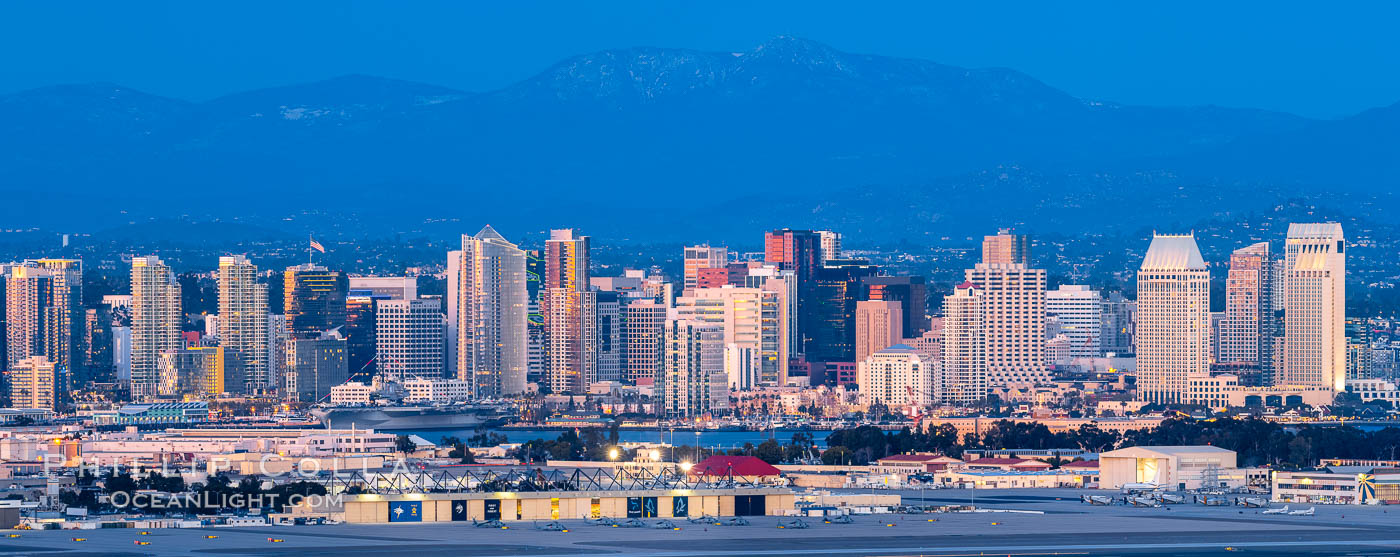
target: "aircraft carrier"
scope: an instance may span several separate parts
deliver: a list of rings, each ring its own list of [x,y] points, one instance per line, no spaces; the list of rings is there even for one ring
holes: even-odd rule
[[[472,428],[479,425],[497,423],[511,416],[508,407],[496,405],[452,405],[442,406],[420,405],[401,405],[397,406],[332,406],[311,408],[310,414],[316,417],[328,428],[344,428],[353,426],[359,428],[371,428],[379,430],[446,430]]]

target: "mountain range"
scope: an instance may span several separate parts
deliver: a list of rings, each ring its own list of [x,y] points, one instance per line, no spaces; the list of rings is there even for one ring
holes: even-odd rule
[[[437,219],[537,230],[553,226],[582,226],[621,235],[707,232],[712,239],[777,226],[840,226],[913,239],[970,225],[980,230],[1002,224],[1071,229],[1090,217],[1109,225],[1139,225],[1155,219],[1187,222],[1233,203],[1240,210],[1267,207],[1278,199],[1303,197],[1323,203],[1386,196],[1400,184],[1400,103],[1337,120],[1316,120],[1265,110],[1216,107],[1143,107],[1075,97],[1012,69],[965,69],[927,61],[845,53],[812,41],[781,36],[742,53],[649,48],[611,50],[567,59],[530,78],[496,91],[474,92],[360,75],[240,93],[197,104],[107,84],[61,85],[0,96],[0,195],[4,222],[79,230],[154,216],[187,215],[223,218],[276,218],[300,211],[346,211],[365,221],[402,227]]]

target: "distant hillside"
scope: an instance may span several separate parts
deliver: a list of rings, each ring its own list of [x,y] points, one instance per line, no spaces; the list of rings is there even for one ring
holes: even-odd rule
[[[15,202],[0,207],[0,220],[78,228],[125,222],[133,215],[274,216],[305,209],[355,210],[369,220],[402,224],[443,217],[537,228],[573,225],[626,229],[618,214],[637,217],[633,233],[702,215],[723,220],[695,225],[736,226],[761,213],[765,227],[812,219],[813,211],[839,215],[848,224],[875,220],[917,235],[927,223],[971,218],[990,201],[1006,201],[998,210],[1053,226],[1077,225],[1078,216],[1148,199],[1158,211],[1198,213],[1217,185],[1288,195],[1307,193],[1313,183],[1351,192],[1396,181],[1400,107],[1378,109],[1339,121],[1323,122],[1275,112],[1214,107],[1138,107],[1078,99],[1012,69],[964,69],[926,61],[844,53],[810,41],[781,36],[744,53],[723,53],[657,48],[611,50],[568,59],[531,78],[497,91],[472,94],[431,85],[359,76],[246,92],[199,104],[167,99],[108,84],[58,86],[0,96],[0,194]],[[1181,195],[1185,183],[1208,194],[1200,198]],[[1007,169],[1037,169],[996,180]]]

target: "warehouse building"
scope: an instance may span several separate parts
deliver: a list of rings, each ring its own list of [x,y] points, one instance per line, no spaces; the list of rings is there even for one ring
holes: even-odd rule
[[[1172,489],[1189,490],[1205,488],[1238,487],[1246,484],[1246,473],[1237,468],[1237,454],[1233,451],[1212,446],[1139,446],[1105,452],[1100,455],[1100,484],[1102,488],[1119,489],[1128,484],[1155,484]]]

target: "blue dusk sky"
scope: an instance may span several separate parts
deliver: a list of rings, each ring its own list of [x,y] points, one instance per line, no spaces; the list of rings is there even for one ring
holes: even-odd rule
[[[112,82],[160,95],[198,101],[249,89],[306,82],[355,73],[431,83],[471,91],[493,90],[531,75],[568,56],[628,46],[678,47],[717,51],[746,51],[776,35],[792,35],[822,42],[844,51],[927,59],[965,67],[1005,67],[1022,71],[1077,96],[1143,105],[1217,105],[1273,109],[1329,119],[1400,101],[1400,3],[1388,2],[958,2],[675,2],[654,0],[639,2],[259,2],[8,2],[0,7],[0,94],[61,83]]]

